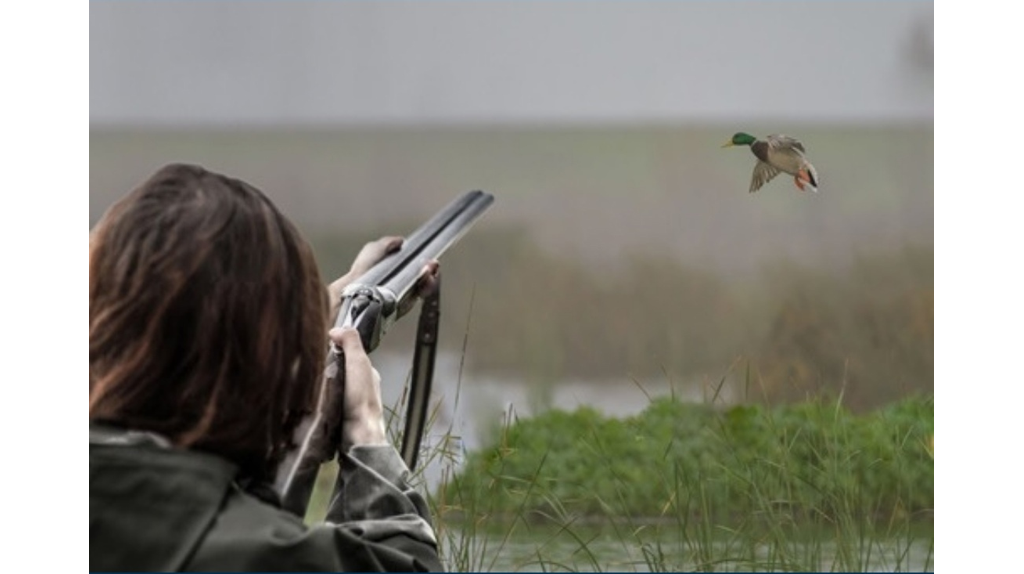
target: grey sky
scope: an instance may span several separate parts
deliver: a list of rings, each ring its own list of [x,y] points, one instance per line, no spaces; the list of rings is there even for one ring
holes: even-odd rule
[[[933,5],[932,1],[819,1],[519,2],[90,2],[90,115],[92,124],[224,124],[614,121],[705,121],[759,119],[798,121],[931,120],[933,112],[933,84],[929,58]]]

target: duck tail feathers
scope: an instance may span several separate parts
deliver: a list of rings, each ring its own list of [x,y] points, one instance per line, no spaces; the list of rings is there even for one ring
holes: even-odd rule
[[[813,166],[809,163],[806,164],[809,181],[809,187],[811,187],[812,191],[816,193],[818,192],[819,182],[818,174]]]

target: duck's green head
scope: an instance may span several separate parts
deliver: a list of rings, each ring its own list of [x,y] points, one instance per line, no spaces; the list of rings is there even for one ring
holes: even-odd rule
[[[740,145],[750,145],[757,141],[755,137],[743,132],[738,132],[728,141],[721,147],[730,147]]]

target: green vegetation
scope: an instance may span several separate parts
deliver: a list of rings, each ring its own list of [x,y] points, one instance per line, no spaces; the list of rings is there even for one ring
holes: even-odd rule
[[[553,410],[529,419],[508,418],[495,427],[491,444],[461,460],[451,429],[427,449],[424,460],[442,464],[442,479],[428,495],[445,562],[455,571],[920,571],[933,569],[933,399],[919,394],[857,416],[842,406],[841,396],[770,408],[755,404],[727,407],[686,403],[670,397],[654,399],[643,413],[624,420],[608,418],[587,407],[571,412]],[[307,520],[320,520],[334,475],[323,472]]]
[[[531,419],[513,421],[501,429],[492,446],[470,455],[462,471],[446,480],[432,501],[457,569],[478,570],[494,566],[495,553],[515,551],[511,541],[544,533],[532,555],[521,557],[515,567],[576,570],[631,569],[653,570],[786,571],[836,569],[843,571],[916,570],[930,567],[934,500],[932,455],[933,401],[917,395],[864,415],[853,415],[838,401],[817,400],[773,409],[750,404],[721,409],[666,398],[654,400],[642,414],[623,420],[607,418],[586,407],[573,412],[551,411]],[[550,546],[554,536],[576,549],[571,563],[559,565]],[[607,537],[621,548],[597,550]],[[633,564],[621,559],[633,555]]]
[[[485,499],[492,513],[518,515],[565,513],[592,516],[659,518],[668,515],[702,516],[723,523],[755,520],[770,524],[781,520],[834,522],[841,516],[887,519],[930,514],[934,504],[932,459],[926,446],[933,432],[932,401],[915,396],[862,416],[853,415],[839,404],[816,401],[768,409],[757,405],[740,405],[722,409],[665,398],[655,399],[642,414],[622,420],[604,417],[588,407],[569,412],[554,410],[531,419],[517,421],[501,432],[494,445],[470,456],[464,471],[448,485],[443,498],[474,506]]]

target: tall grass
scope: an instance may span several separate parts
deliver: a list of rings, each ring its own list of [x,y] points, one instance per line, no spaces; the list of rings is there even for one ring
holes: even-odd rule
[[[460,438],[449,429],[431,430],[422,460],[443,469],[437,487],[426,491],[446,566],[455,571],[916,571],[933,569],[933,467],[929,441],[933,433],[932,400],[917,395],[862,415],[851,414],[838,395],[770,409],[755,403],[725,407],[713,403],[689,404],[672,397],[654,399],[642,414],[622,420],[608,418],[587,407],[571,412],[555,410],[524,420],[507,411],[489,446],[463,457]]]

